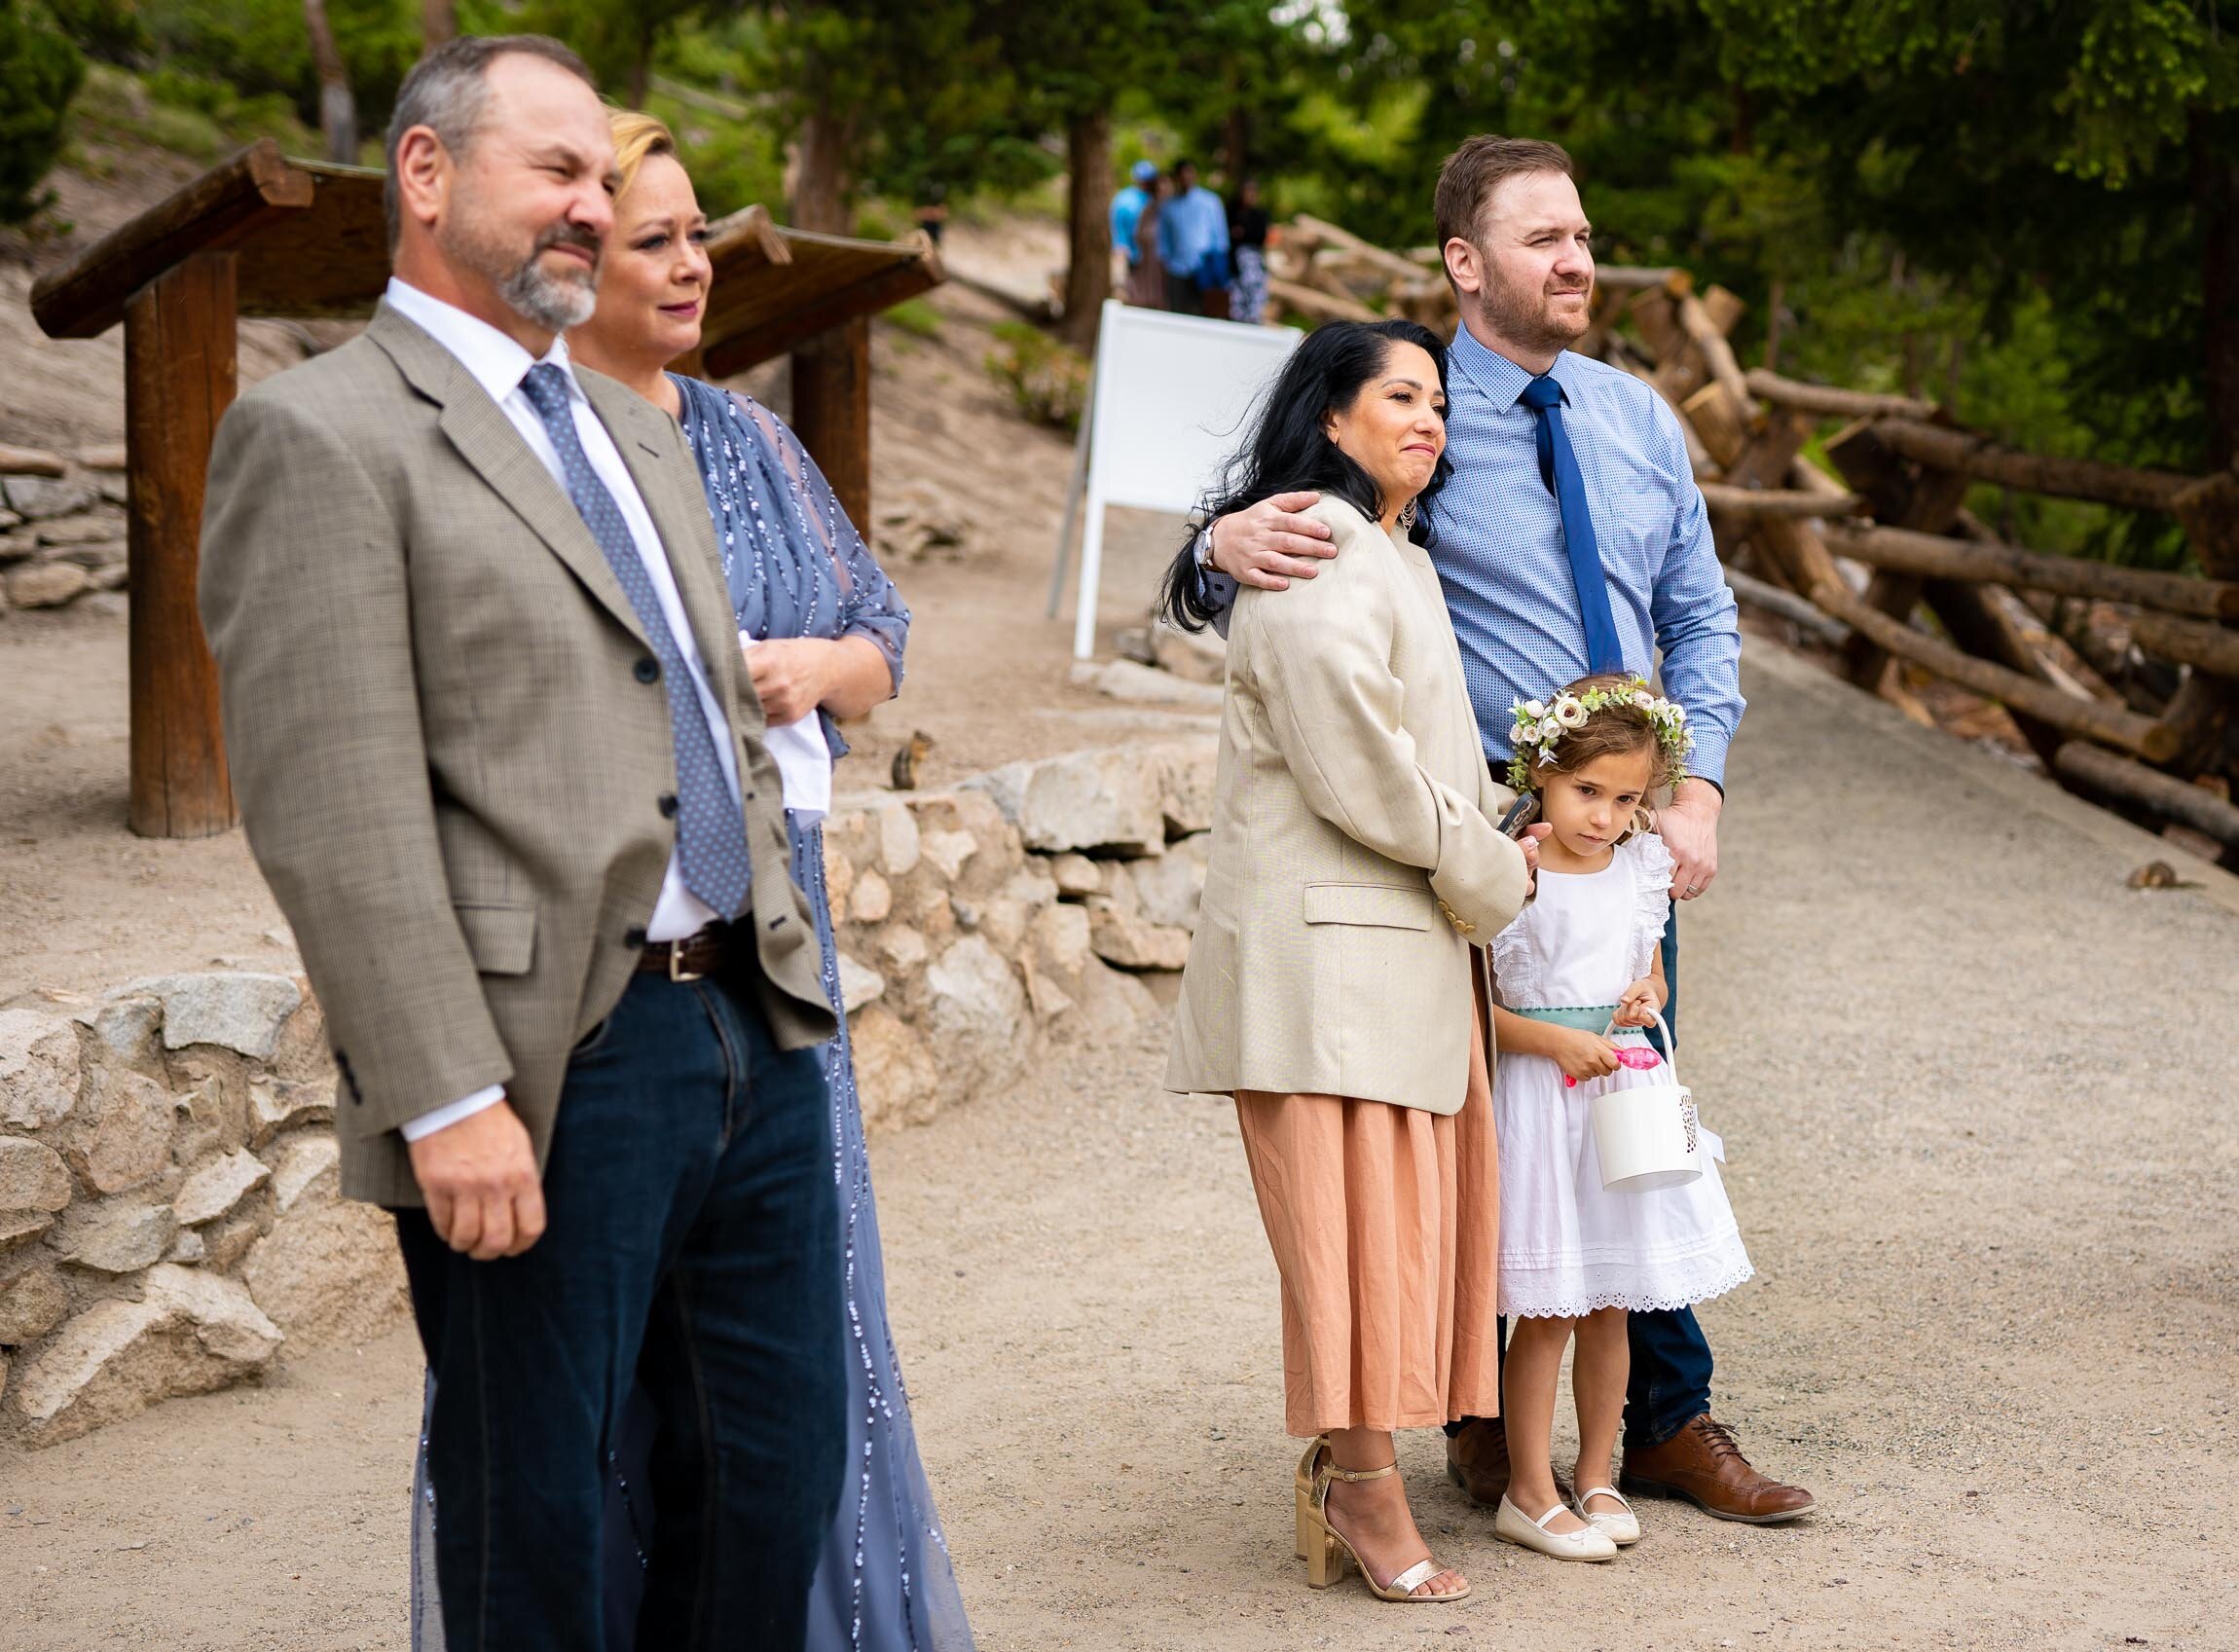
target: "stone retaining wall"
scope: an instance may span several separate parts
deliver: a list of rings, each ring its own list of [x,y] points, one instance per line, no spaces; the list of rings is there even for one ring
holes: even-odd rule
[[[121,592],[128,578],[125,456],[122,446],[85,451],[73,461],[42,451],[0,446],[0,615],[11,609],[60,606],[106,592]],[[122,595],[106,600],[121,605]]]
[[[36,1446],[70,1438],[165,1399],[256,1377],[288,1348],[361,1341],[400,1322],[408,1304],[386,1215],[338,1196],[333,1074],[320,1010],[299,976],[214,971],[136,980],[94,1000],[49,996],[40,1008],[0,1009],[0,1434]],[[1095,750],[1006,768],[950,791],[842,797],[826,826],[827,870],[866,1123],[874,1130],[930,1120],[944,1107],[1017,1082],[1054,1043],[1125,1039],[1158,1007],[1138,974],[1182,967],[1202,886],[1214,763],[1213,742]]]

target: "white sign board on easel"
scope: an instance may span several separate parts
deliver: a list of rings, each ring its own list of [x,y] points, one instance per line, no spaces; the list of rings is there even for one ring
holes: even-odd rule
[[[1303,336],[1300,331],[1172,313],[1107,301],[1102,310],[1095,368],[1056,555],[1048,610],[1054,618],[1065,576],[1077,510],[1086,496],[1074,653],[1085,660],[1093,651],[1106,506],[1120,505],[1180,514],[1193,510],[1224,462],[1246,439],[1255,402]]]

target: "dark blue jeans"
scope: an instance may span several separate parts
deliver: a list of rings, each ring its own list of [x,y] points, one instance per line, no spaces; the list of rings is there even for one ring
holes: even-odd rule
[[[1624,1445],[1629,1448],[1655,1446],[1669,1440],[1697,1415],[1709,1410],[1713,1356],[1692,1308],[1631,1313],[1629,1319],[1630,1377],[1624,1417]],[[1664,1018],[1676,1037],[1678,995],[1676,915],[1675,903],[1669,915],[1661,945],[1669,997]],[[1646,1037],[1661,1049],[1664,1041],[1652,1026]],[[1506,1319],[1499,1320],[1496,1334],[1505,1348]],[[1462,1425],[1449,1424],[1450,1436]]]
[[[662,1414],[663,1438],[652,1470],[660,1525],[638,1620],[639,1646],[729,1652],[801,1645],[808,1590],[844,1476],[844,1309],[827,1096],[817,1050],[780,1051],[748,984],[636,974],[610,1018],[573,1052],[544,1179],[547,1232],[523,1256],[479,1264],[448,1249],[422,1211],[398,1212],[399,1239],[436,1394],[428,1443],[445,1634],[450,1652],[597,1652],[604,1645],[601,1552],[608,1459],[634,1374]]]

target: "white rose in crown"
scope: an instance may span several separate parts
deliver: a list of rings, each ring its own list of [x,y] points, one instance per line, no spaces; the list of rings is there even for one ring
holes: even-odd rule
[[[1536,722],[1547,715],[1546,706],[1540,701],[1535,699],[1523,702],[1518,710],[1522,718]]]
[[[1559,719],[1560,714],[1545,716],[1539,724],[1539,730],[1542,740],[1551,744],[1560,741],[1564,731],[1564,724]]]
[[[1565,696],[1557,700],[1553,716],[1560,727],[1566,730],[1572,730],[1582,727],[1588,719],[1590,713],[1583,701],[1574,696]]]

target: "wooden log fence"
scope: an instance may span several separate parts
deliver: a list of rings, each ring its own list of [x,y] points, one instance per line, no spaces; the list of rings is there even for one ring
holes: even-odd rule
[[[1737,600],[1839,651],[1838,669],[1921,717],[1927,715],[1890,666],[1898,660],[2002,705],[2051,776],[2079,793],[2213,836],[2239,866],[2239,807],[2221,794],[2239,775],[2239,468],[2204,477],[2021,450],[1963,426],[1934,399],[1802,382],[1764,367],[1744,369],[1731,342],[1743,301],[1676,267],[1601,267],[1586,331],[1573,348],[1646,383],[1673,408]],[[1270,255],[1269,298],[1303,323],[1405,314],[1450,326],[1454,313],[1438,248],[1382,249],[1328,221],[1301,215]],[[2172,573],[2039,553],[1995,535],[1964,508],[1969,489],[1982,485],[2170,515],[2183,531],[2202,571]],[[2076,626],[2069,604],[2112,605],[2119,626]]]
[[[2239,584],[2032,553],[1999,541],[1976,541],[1874,525],[1829,522],[1823,532],[1829,549],[1871,567],[1922,576],[2018,586],[2063,596],[2132,604],[2169,613],[2215,620],[2239,620]]]
[[[1876,609],[1838,580],[1817,586],[1809,595],[1813,605],[1897,656],[1915,661],[1936,675],[2054,726],[2157,762],[2175,755],[2180,743],[2178,732],[2167,724],[2106,702],[2076,698],[2039,680],[1968,654]]]

